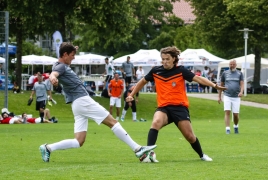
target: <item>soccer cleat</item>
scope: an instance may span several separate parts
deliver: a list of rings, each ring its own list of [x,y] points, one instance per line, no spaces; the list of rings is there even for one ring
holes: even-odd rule
[[[230,134],[230,130],[228,128],[226,131],[226,134]]]
[[[45,162],[49,162],[50,156],[50,151],[47,149],[46,145],[48,144],[44,144],[40,146],[39,149],[41,153],[43,161]]]
[[[119,119],[119,117],[116,117],[117,122]]]
[[[234,132],[235,134],[239,134],[238,127],[234,127]]]
[[[137,120],[133,120],[133,122],[140,122]]]
[[[122,118],[119,120],[124,121],[124,118],[120,117]]]
[[[154,145],[150,146],[141,146],[141,148],[137,151],[134,153],[137,155],[135,156],[139,158],[145,153],[156,148],[157,146],[158,145]]]
[[[142,118],[140,120],[141,122],[145,122],[148,121]]]
[[[211,159],[208,155],[204,154],[203,153],[203,157],[201,157],[201,160],[206,161],[213,161],[212,158]]]

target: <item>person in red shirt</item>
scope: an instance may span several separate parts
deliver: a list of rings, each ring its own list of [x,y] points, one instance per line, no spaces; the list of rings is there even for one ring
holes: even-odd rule
[[[40,117],[36,118],[32,118],[28,117],[26,113],[22,113],[22,118],[24,123],[25,120],[27,123],[41,123],[41,118]],[[43,123],[53,123],[53,121],[50,121],[46,119],[45,120],[44,118]]]
[[[123,92],[124,86],[124,85],[123,81],[119,79],[119,75],[116,71],[116,73],[114,73],[114,79],[111,80],[108,86],[108,94],[110,97],[110,113],[112,116],[113,110],[113,106],[116,105],[116,116],[117,114],[116,120],[119,120],[121,104],[121,97]]]
[[[162,60],[162,66],[157,66],[152,69],[147,75],[136,84],[136,87],[126,99],[127,102],[132,101],[135,94],[148,82],[154,80],[156,85],[157,98],[157,102],[158,106],[156,110],[154,115],[152,124],[148,134],[147,144],[152,145],[156,143],[158,132],[160,129],[173,122],[181,132],[185,138],[191,145],[195,151],[203,161],[211,161],[213,159],[203,153],[200,143],[198,139],[195,135],[193,131],[190,119],[189,108],[189,102],[186,94],[185,81],[186,80],[189,82],[195,81],[196,82],[204,85],[213,87],[219,90],[226,90],[226,88],[217,85],[205,78],[201,76],[196,75],[187,69],[182,66],[176,66],[179,60],[178,57],[180,54],[180,50],[175,47],[167,47],[161,49],[160,53]]]
[[[23,120],[21,118],[9,116],[10,115],[6,112],[3,112],[0,118],[0,123],[3,124],[19,124],[23,123]]]

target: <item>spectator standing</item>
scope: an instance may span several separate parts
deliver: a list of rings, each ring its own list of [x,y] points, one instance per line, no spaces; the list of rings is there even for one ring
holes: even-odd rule
[[[28,82],[29,85],[33,85],[34,83],[34,79],[37,78],[37,73],[35,73],[29,77]]]
[[[143,66],[139,66],[139,67],[136,72],[137,81],[138,81],[144,77],[144,71],[142,67]]]
[[[244,78],[242,72],[241,72],[236,69],[237,63],[236,65],[236,60],[232,59],[234,60],[230,60],[229,65],[229,70],[227,70],[222,73],[221,80],[221,86],[224,86],[228,89],[224,91],[224,104],[225,118],[224,116],[226,130],[226,134],[230,134],[230,117],[231,111],[232,109],[233,116],[234,126],[234,133],[237,134],[239,133],[238,128],[239,118],[239,114],[241,98],[243,96],[244,86]],[[222,91],[219,91],[219,98],[218,100],[219,104],[222,100],[221,97]]]
[[[106,84],[107,85],[109,84],[111,80],[113,75],[114,69],[113,65],[110,63],[108,58],[106,56],[105,61],[105,73],[104,71],[103,75],[106,74],[106,78],[104,82],[104,88],[106,88]]]
[[[36,94],[36,110],[39,111],[39,115],[41,119],[41,122],[43,122],[44,118],[44,111],[46,107],[47,94],[49,94],[49,100],[52,100],[52,94],[50,89],[47,85],[43,80],[43,78],[42,74],[39,73],[37,76],[38,78],[38,82],[35,83],[33,87],[32,92],[30,96],[31,100],[32,99],[34,94]]]
[[[127,61],[122,64],[122,68],[121,69],[125,79],[126,87],[128,87],[132,80],[132,77],[135,76],[135,71],[133,63],[130,62],[130,56],[127,56]]]
[[[121,97],[123,93],[124,85],[123,86],[123,81],[119,79],[119,75],[118,73],[114,73],[114,79],[111,80],[108,86],[108,94],[110,97],[110,113],[112,116],[113,112],[113,107],[115,104],[116,108],[116,120],[119,120],[121,104]]]
[[[206,78],[206,79],[210,80],[210,73],[212,72],[210,68],[206,66],[205,66],[203,71],[202,72],[202,77]],[[205,92],[209,93],[209,86],[204,85],[200,84],[201,87],[204,93],[207,93]]]

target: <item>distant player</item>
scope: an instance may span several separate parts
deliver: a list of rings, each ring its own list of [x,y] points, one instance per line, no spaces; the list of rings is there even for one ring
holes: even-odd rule
[[[119,80],[119,75],[118,73],[114,73],[114,79],[111,80],[108,87],[108,94],[110,97],[110,113],[112,116],[113,112],[113,107],[115,104],[116,108],[116,116],[117,114],[116,120],[119,120],[121,104],[121,97],[123,93],[124,85],[123,81],[120,78]]]
[[[136,100],[134,97],[132,101],[126,102],[126,98],[128,97],[135,87],[135,85],[131,85],[131,83],[126,89],[126,91],[124,93],[124,98],[125,102],[124,107],[122,112],[121,121],[124,121],[125,117],[126,114],[129,107],[131,107],[132,111],[132,118],[133,122],[137,122],[137,112],[136,103],[138,103],[138,100],[139,92],[136,93]]]

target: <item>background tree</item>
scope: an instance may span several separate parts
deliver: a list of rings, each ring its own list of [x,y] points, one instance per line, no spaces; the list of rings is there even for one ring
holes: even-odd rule
[[[244,41],[242,32],[237,31],[246,27],[254,30],[254,32],[249,33],[249,39],[248,43],[249,51],[247,52],[254,52],[255,56],[254,82],[259,84],[260,78],[260,59],[263,48],[266,43],[267,39],[267,25],[262,24],[257,22],[253,19],[249,20],[248,18],[253,16],[251,11],[249,13],[249,9],[258,9],[258,7],[262,6],[264,1],[254,1],[254,3],[249,3],[243,0],[236,1],[226,0],[222,1],[218,0],[205,0],[201,1],[195,0],[186,0],[191,3],[194,8],[194,13],[196,16],[196,24],[198,28],[202,33],[202,37],[203,36],[206,43],[214,47],[218,51],[223,53],[227,59],[235,57],[244,55]],[[243,17],[238,15],[243,13],[244,17]],[[237,9],[230,10],[235,7]],[[267,13],[265,12],[262,17]],[[248,14],[251,14],[249,17]]]
[[[98,33],[92,25],[87,21],[83,25],[87,29],[77,29],[77,33],[79,34],[81,38],[75,42],[81,44],[83,51],[101,53],[107,55],[115,55],[115,57],[135,52],[140,49],[146,49],[151,48],[150,41],[157,37],[161,32],[159,27],[169,23],[169,18],[168,20],[167,15],[172,14],[173,5],[170,3],[175,1],[173,0],[165,0],[161,1],[157,0],[153,0],[149,1],[145,0],[134,0],[129,2],[128,6],[131,10],[131,17],[135,19],[132,20],[134,26],[126,26],[126,30],[131,34],[127,36],[121,33],[116,32],[112,37],[107,37],[106,30],[110,31],[109,30],[113,26],[117,26],[112,23],[105,29],[100,28]],[[118,9],[119,13],[122,15],[121,8]]]
[[[128,38],[131,36],[130,32],[134,28],[136,21],[132,16],[133,12],[129,5],[134,1],[130,0],[114,1],[98,0],[100,1],[82,0],[75,1],[69,0],[64,1],[44,0],[26,0],[22,1],[12,0],[4,0],[3,10],[9,11],[10,15],[10,36],[14,35],[16,37],[17,47],[17,82],[21,85],[21,78],[22,68],[21,59],[23,46],[21,45],[26,38],[35,39],[39,35],[43,35],[47,33],[52,35],[55,30],[60,30],[63,35],[63,39],[70,41],[73,37],[71,29],[76,25],[74,19],[81,23],[85,22],[91,25],[92,29],[94,30],[93,35],[97,37],[105,36],[105,39],[109,45],[110,39],[115,38],[124,37],[123,40]]]

